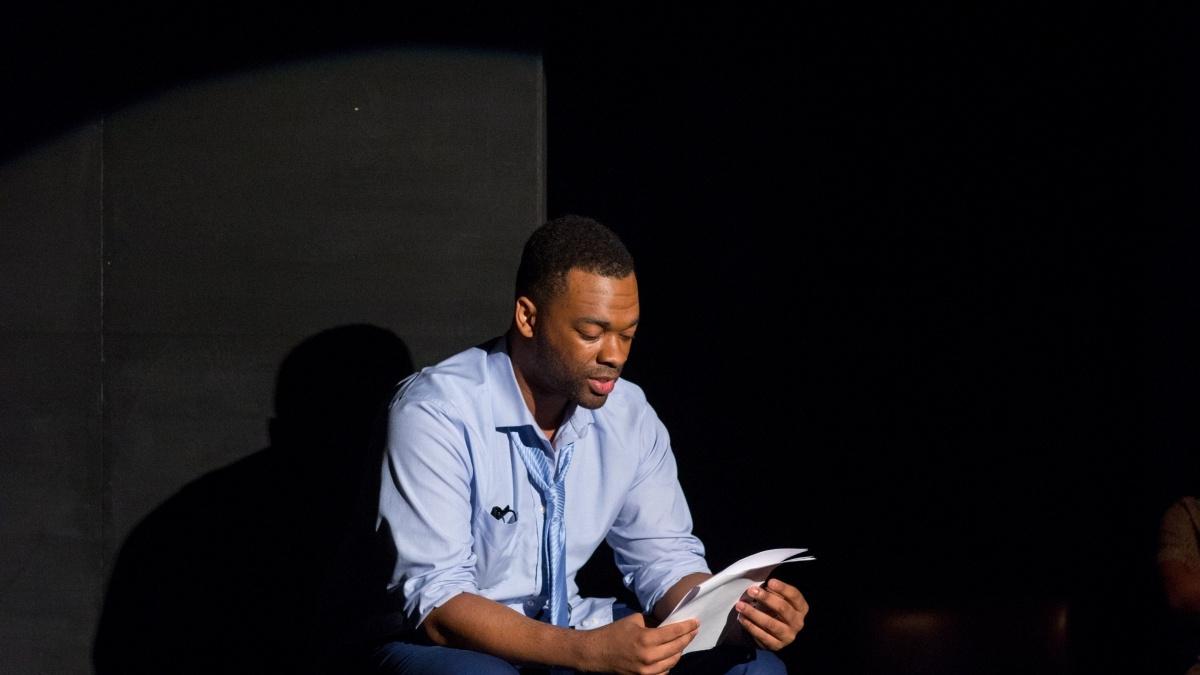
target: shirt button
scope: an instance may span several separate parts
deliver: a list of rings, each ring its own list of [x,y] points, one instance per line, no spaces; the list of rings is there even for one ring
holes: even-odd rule
[[[543,515],[545,512],[545,507],[544,505],[542,505],[538,507],[540,511]]]

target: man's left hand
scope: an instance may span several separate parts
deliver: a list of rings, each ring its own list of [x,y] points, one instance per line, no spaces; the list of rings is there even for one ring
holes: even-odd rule
[[[791,643],[802,628],[810,606],[797,588],[777,579],[770,579],[764,587],[754,586],[747,590],[748,601],[743,599],[735,605],[739,621],[747,633],[761,648],[776,651]]]

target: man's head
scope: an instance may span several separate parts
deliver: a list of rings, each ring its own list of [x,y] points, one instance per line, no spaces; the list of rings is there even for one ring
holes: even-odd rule
[[[516,302],[512,339],[524,343],[517,347],[529,356],[520,373],[535,396],[556,399],[594,409],[603,405],[625,363],[639,318],[638,292],[632,257],[617,236],[608,228],[589,218],[567,216],[549,222],[533,233],[525,245],[517,277]]]
[[[550,221],[533,232],[525,244],[517,274],[516,297],[526,296],[538,303],[544,303],[565,289],[567,273],[573,268],[606,277],[622,278],[634,273],[633,259],[616,234],[596,220],[576,215],[567,215]]]

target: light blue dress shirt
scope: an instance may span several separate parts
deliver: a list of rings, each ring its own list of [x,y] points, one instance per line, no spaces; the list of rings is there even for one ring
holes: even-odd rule
[[[504,337],[487,346],[469,349],[410,377],[390,403],[379,507],[379,527],[390,529],[397,557],[388,592],[399,594],[408,627],[417,627],[434,609],[462,591],[482,595],[533,618],[541,615],[547,599],[544,587],[544,510],[539,492],[531,480],[517,443],[546,453],[553,464],[559,458],[535,422],[517,386]],[[586,599],[579,596],[575,575],[603,539],[608,539],[625,582],[647,611],[685,574],[708,571],[701,542],[693,534],[690,512],[680,486],[667,432],[638,386],[621,379],[600,409],[574,408],[555,435],[558,448],[574,442],[573,458],[566,476],[566,564],[571,626],[588,629],[612,622],[612,598]],[[494,507],[512,510],[498,519],[492,515]]]

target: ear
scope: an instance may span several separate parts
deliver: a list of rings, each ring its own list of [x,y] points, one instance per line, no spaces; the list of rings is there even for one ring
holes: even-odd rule
[[[521,296],[517,298],[515,305],[514,324],[521,335],[529,340],[533,336],[537,310],[536,306],[532,300],[526,296]]]

